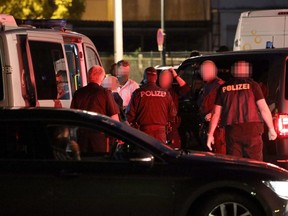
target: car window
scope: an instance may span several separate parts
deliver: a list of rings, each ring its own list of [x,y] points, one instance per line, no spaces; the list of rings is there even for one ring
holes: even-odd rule
[[[28,123],[15,122],[11,123],[3,122],[0,126],[0,158],[3,159],[52,159],[52,152],[48,142],[46,131],[43,125],[35,123],[31,123],[27,124]]]
[[[96,129],[92,129],[87,127],[70,126],[56,125],[47,126],[54,158],[57,160],[81,160],[104,161],[129,161],[132,157],[136,157],[144,159],[151,157],[151,155],[144,150],[130,142],[111,135],[102,131]]]
[[[132,159],[143,160],[148,160],[153,158],[152,155],[129,141],[125,141],[98,130],[85,127],[57,124],[47,124],[36,122],[15,122],[11,123],[0,124],[0,159],[48,160],[65,161],[116,161],[127,162]]]

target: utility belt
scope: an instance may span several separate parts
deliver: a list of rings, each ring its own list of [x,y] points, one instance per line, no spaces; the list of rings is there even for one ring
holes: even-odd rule
[[[164,125],[140,125],[140,130],[158,130],[162,129],[166,130],[166,126]]]

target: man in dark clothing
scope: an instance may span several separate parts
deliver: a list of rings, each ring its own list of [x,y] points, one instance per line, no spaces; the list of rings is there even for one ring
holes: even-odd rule
[[[180,136],[178,130],[180,126],[181,122],[181,118],[179,114],[179,98],[182,97],[187,96],[190,92],[191,91],[190,87],[177,73],[173,68],[172,68],[161,71],[159,78],[159,85],[160,87],[165,89],[166,90],[170,93],[172,98],[175,105],[176,110],[178,114],[175,119],[175,120],[171,125],[171,130],[167,132],[167,137],[170,142],[171,142],[171,146],[175,149],[177,149],[181,148],[181,141]],[[176,81],[178,85],[173,85],[173,84],[174,79]]]
[[[105,72],[103,67],[96,65],[91,68],[88,73],[89,79],[89,84],[86,86],[77,90],[74,94],[71,104],[71,108],[84,110],[96,112],[100,114],[106,115],[110,117],[115,120],[119,121],[118,115],[119,111],[110,90],[107,90],[100,86],[105,77]],[[92,133],[84,130],[79,132],[78,138],[78,142],[81,148],[81,152],[107,152],[109,149],[105,135],[101,133]]]
[[[219,89],[215,104],[208,134],[207,146],[211,150],[211,144],[213,144],[214,140],[213,134],[221,116],[221,124],[226,125],[226,135],[227,153],[231,155],[259,160],[263,160],[262,147],[263,149],[263,143],[262,139],[263,127],[262,119],[264,120],[269,130],[268,133],[269,140],[275,140],[277,137],[274,127],[271,113],[266,103],[259,85],[250,78],[251,74],[251,68],[248,62],[241,61],[236,63],[235,63],[232,69],[232,74],[234,78],[222,85]]]
[[[167,140],[166,133],[166,128],[169,122],[173,122],[177,113],[176,109],[171,96],[169,92],[162,88],[156,85],[157,77],[157,72],[152,66],[144,70],[144,85],[141,86],[141,88],[135,90],[132,95],[131,99],[126,111],[127,115],[127,119],[130,124],[139,125],[140,130],[150,135],[159,140],[165,145]]]
[[[224,82],[224,81],[217,77],[217,68],[213,61],[207,60],[202,63],[200,71],[202,79],[205,83],[200,93],[200,96],[198,100],[198,104],[201,117],[200,139],[204,146],[206,146],[207,139],[207,135],[210,119],[211,121],[212,112],[217,95],[218,89]],[[226,154],[225,128],[218,126],[215,131],[214,150],[217,153],[222,154]]]

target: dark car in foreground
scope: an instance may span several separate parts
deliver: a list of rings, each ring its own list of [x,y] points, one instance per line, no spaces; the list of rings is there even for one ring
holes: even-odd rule
[[[133,128],[98,114],[88,112],[62,109],[28,108],[11,109],[3,108],[0,112],[0,208],[1,215],[128,215],[195,215],[199,216],[218,215],[250,215],[257,216],[288,215],[287,203],[288,199],[288,171],[271,164],[202,152],[177,152],[163,145],[156,140]],[[101,137],[105,136],[106,147],[105,151],[97,152],[96,148],[88,150],[89,144],[83,141],[83,132],[87,136],[98,137],[95,141],[103,144]]]

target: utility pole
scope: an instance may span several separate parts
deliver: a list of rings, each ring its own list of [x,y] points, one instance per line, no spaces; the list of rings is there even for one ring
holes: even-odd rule
[[[114,0],[114,61],[116,62],[123,59],[123,30],[122,11],[122,0]]]
[[[164,26],[165,20],[165,0],[161,0],[161,28],[163,32],[164,38],[163,44],[163,48],[161,52],[161,63],[162,65],[166,65],[166,40],[165,25]]]

